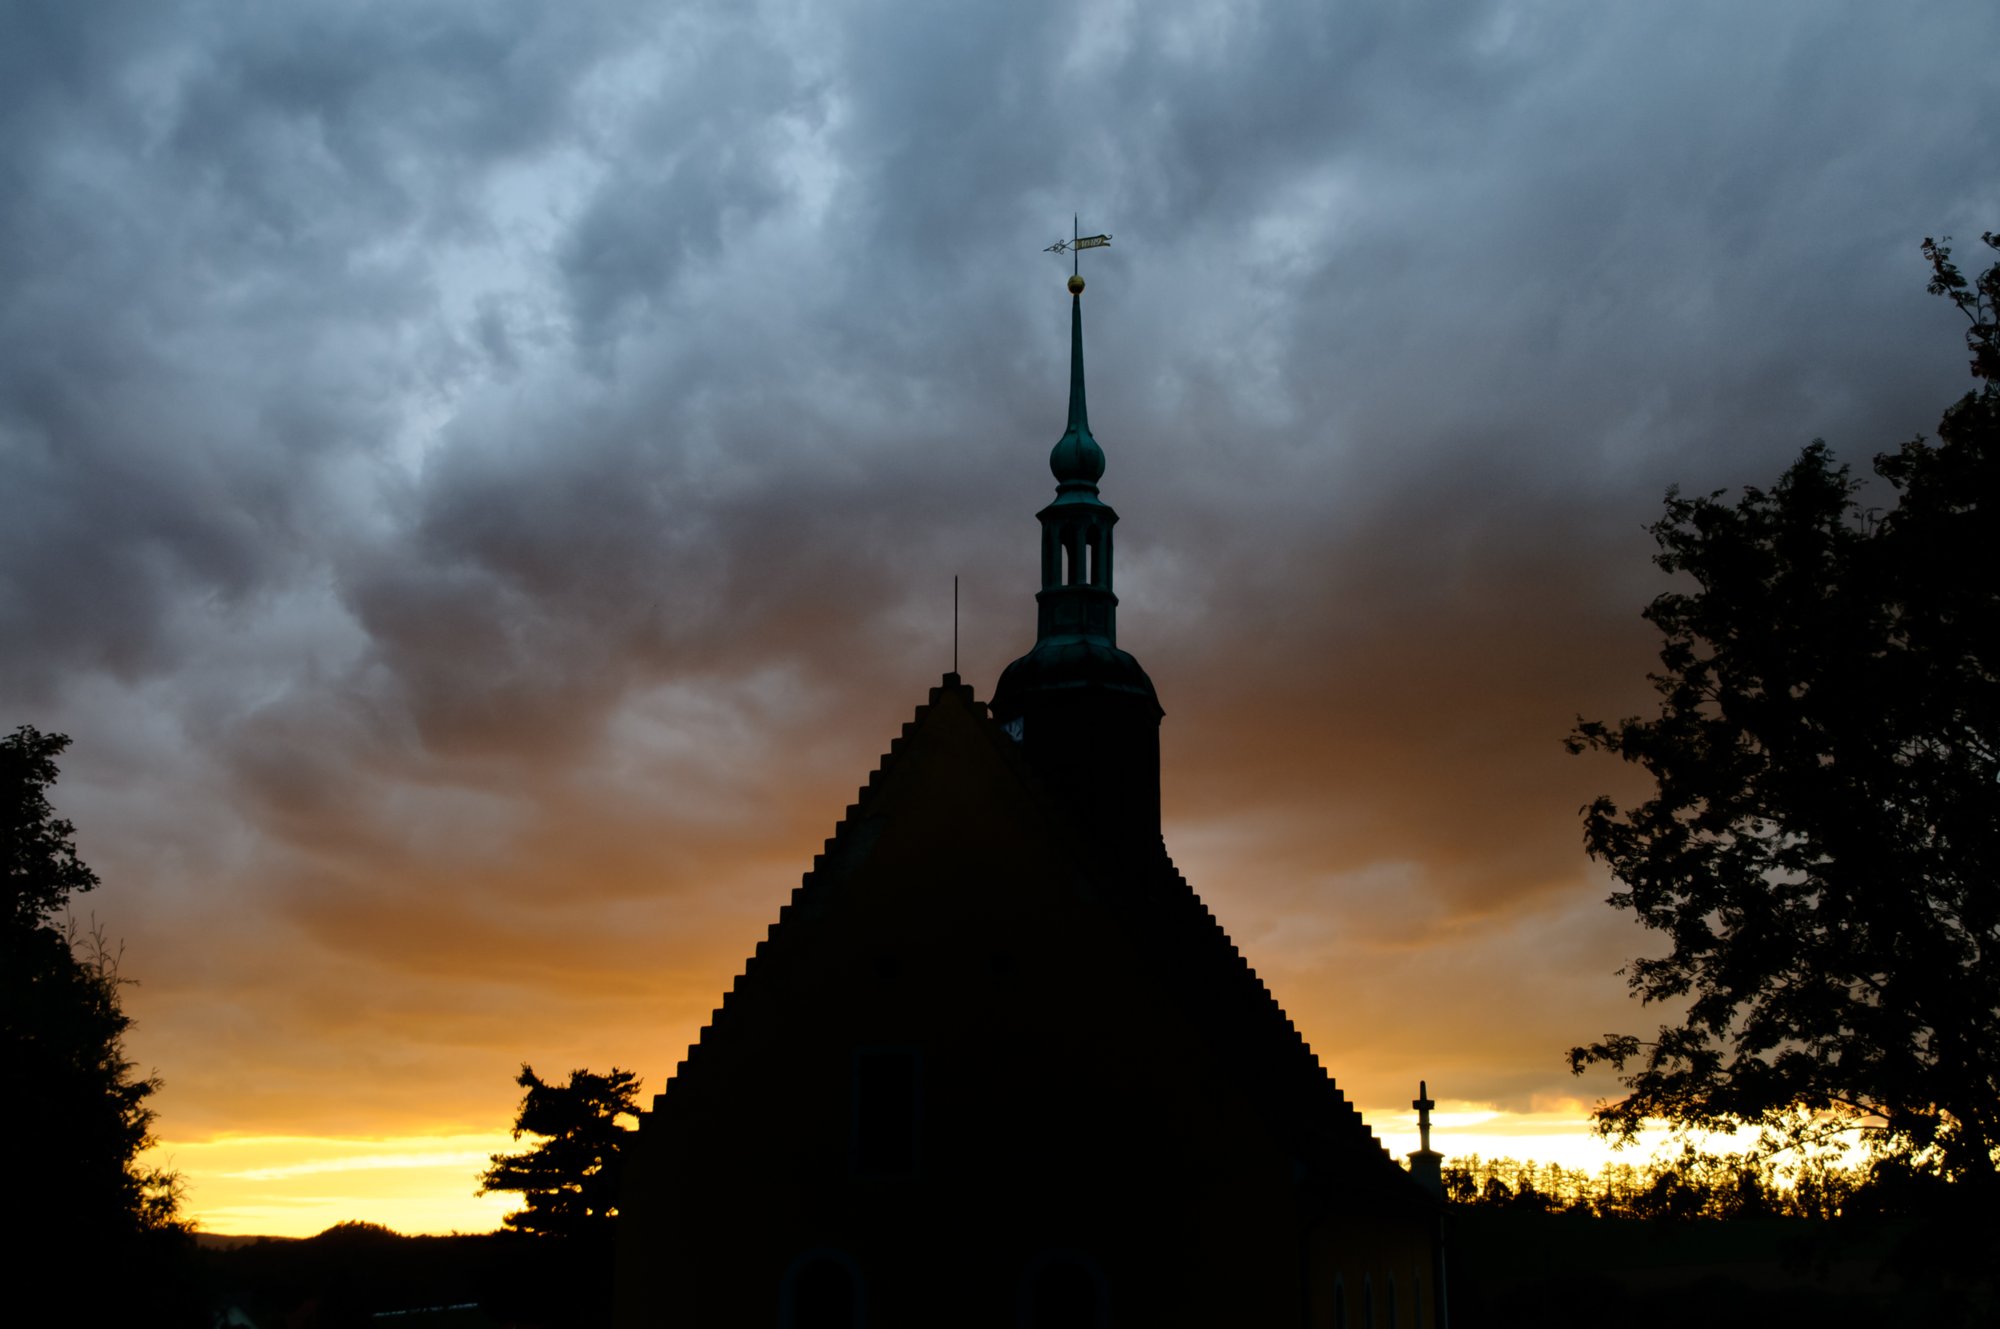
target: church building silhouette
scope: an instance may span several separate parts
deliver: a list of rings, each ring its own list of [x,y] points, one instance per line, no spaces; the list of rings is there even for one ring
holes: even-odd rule
[[[1098,494],[1106,456],[1091,434],[1085,402],[1080,276],[1072,276],[1072,366],[1067,428],[1050,456],[1057,496],[1042,512],[1037,641],[1003,672],[989,705],[951,672],[907,722],[642,1123],[628,1151],[615,1296],[618,1325],[699,1329],[1102,1329],[1147,1326],[1441,1327],[1446,1309],[1439,1200],[1389,1157],[1167,854],[1159,830],[1159,701],[1144,668],[1117,644],[1112,509]]]

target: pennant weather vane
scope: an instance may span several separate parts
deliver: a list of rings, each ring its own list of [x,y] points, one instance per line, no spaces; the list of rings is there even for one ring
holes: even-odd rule
[[[1067,241],[1060,240],[1045,249],[1044,252],[1071,253],[1073,261],[1073,275],[1080,275],[1078,271],[1079,254],[1082,249],[1108,246],[1113,238],[1109,233],[1083,238],[1078,232],[1077,219],[1073,214],[1073,238]]]

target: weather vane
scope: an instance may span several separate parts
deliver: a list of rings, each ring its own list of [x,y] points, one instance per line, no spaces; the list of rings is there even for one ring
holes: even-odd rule
[[[1110,234],[1082,237],[1078,232],[1076,217],[1073,213],[1073,238],[1068,241],[1059,240],[1044,251],[1058,253],[1071,252],[1073,261],[1073,276],[1080,276],[1078,254],[1082,249],[1108,246],[1113,238]]]

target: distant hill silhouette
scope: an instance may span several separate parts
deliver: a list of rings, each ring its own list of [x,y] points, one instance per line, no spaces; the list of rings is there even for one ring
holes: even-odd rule
[[[510,1233],[407,1237],[375,1224],[345,1223],[309,1238],[213,1238],[202,1243],[200,1260],[218,1314],[236,1308],[261,1328],[338,1329],[392,1324],[404,1329],[443,1324],[468,1329],[489,1324],[564,1329],[601,1325],[608,1316],[611,1268],[609,1242],[539,1238]]]

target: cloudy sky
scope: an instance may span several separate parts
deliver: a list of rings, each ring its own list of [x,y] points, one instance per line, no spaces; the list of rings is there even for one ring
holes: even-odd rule
[[[631,1067],[656,1091],[898,726],[950,663],[952,574],[964,578],[963,672],[981,693],[1032,640],[1036,523],[1066,402],[1067,265],[1041,249],[1081,222],[1116,239],[1085,259],[1092,414],[1120,524],[1121,637],[1160,687],[1168,846],[1381,1135],[1399,1144],[1420,1075],[1449,1109],[1439,1145],[1557,1154],[1606,1082],[1570,1079],[1563,1050],[1608,1030],[1648,1027],[1613,971],[1653,943],[1602,902],[1609,885],[1580,852],[1578,806],[1631,777],[1559,746],[1573,720],[1647,706],[1650,522],[1665,491],[1767,482],[1814,436],[1854,463],[1926,430],[1967,383],[1956,311],[1925,293],[1921,238],[2000,228],[2000,84],[1985,74],[2000,22],[1989,0],[1936,3],[762,3],[17,0],[0,27],[0,715],[74,736],[56,801],[106,884],[79,905],[124,941],[134,1058],[163,1077],[157,1129],[211,1229],[305,1233],[350,1216],[417,1230],[490,1225],[471,1178],[512,1118],[516,1068]]]

